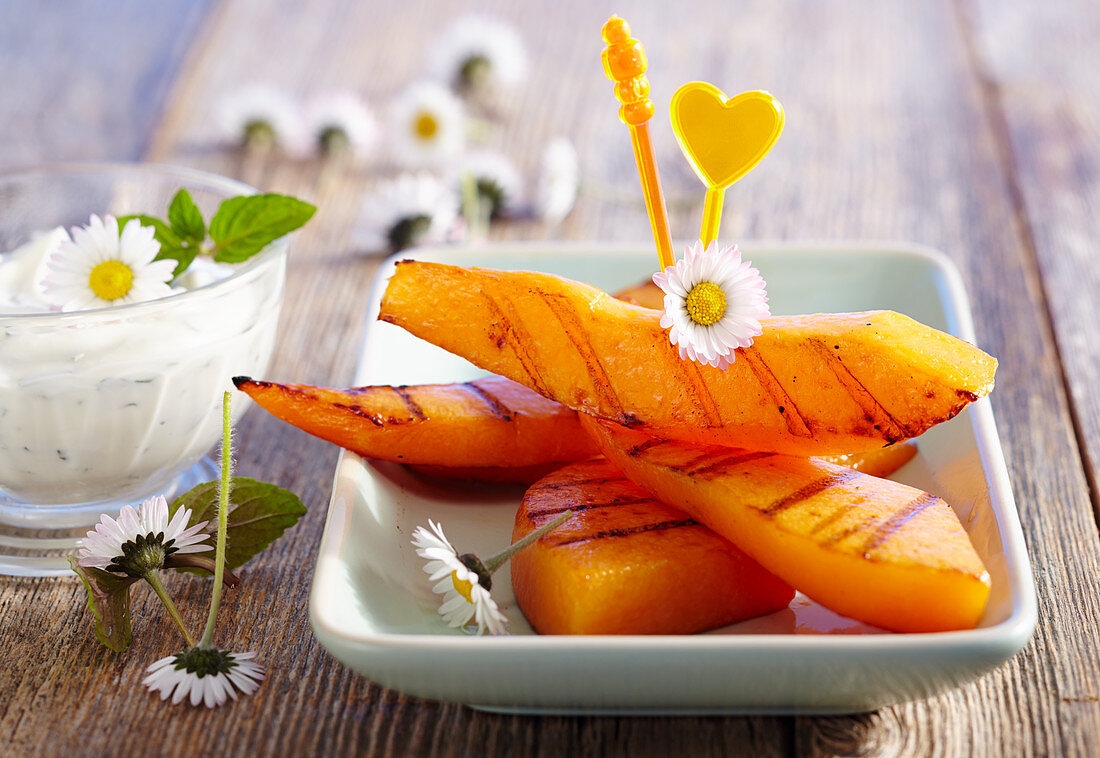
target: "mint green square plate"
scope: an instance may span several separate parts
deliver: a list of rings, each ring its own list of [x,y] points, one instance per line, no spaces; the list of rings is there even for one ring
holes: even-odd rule
[[[955,509],[992,576],[992,594],[980,627],[966,632],[894,635],[838,616],[800,595],[784,610],[700,635],[556,637],[534,635],[515,602],[506,568],[496,575],[492,594],[509,618],[510,637],[475,637],[447,627],[435,611],[438,604],[409,540],[415,527],[435,518],[459,549],[488,556],[508,543],[522,488],[500,485],[446,485],[415,476],[399,465],[369,462],[345,451],[340,459],[311,592],[310,615],[316,637],[337,659],[377,683],[420,697],[461,702],[489,710],[536,713],[852,713],[929,695],[974,679],[1012,657],[1028,640],[1036,623],[1036,591],[988,398],[919,438],[919,455],[893,477],[944,497]],[[741,246],[767,280],[772,311],[777,314],[892,309],[974,342],[973,323],[959,273],[945,256],[929,249],[894,243],[759,243]],[[642,281],[652,272],[656,259],[648,246],[530,243],[460,248],[421,248],[389,259],[380,270],[372,292],[357,384],[414,384],[470,380],[485,372],[376,318],[383,288],[397,259],[413,258],[492,268],[541,270],[583,280],[610,290]]]

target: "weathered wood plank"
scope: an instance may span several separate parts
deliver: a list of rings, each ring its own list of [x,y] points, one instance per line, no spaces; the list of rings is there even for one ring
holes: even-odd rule
[[[955,693],[854,718],[750,719],[527,718],[488,715],[383,690],[345,671],[309,635],[306,607],[313,556],[323,524],[336,451],[263,415],[250,413],[239,432],[240,472],[278,482],[301,493],[311,512],[281,543],[245,570],[245,584],[228,598],[220,640],[236,649],[260,648],[272,675],[256,696],[219,713],[167,707],[137,688],[143,666],[177,647],[170,625],[146,594],[135,608],[139,642],[117,661],[96,649],[73,581],[6,581],[0,585],[0,638],[7,644],[0,700],[0,739],[25,752],[115,754],[123,729],[140,725],[153,752],[178,744],[231,754],[765,754],[902,754],[920,752],[985,755],[1082,753],[1100,732],[1100,704],[1096,703],[1098,594],[1093,582],[1100,552],[1034,261],[1015,221],[1010,167],[1005,164],[963,25],[951,4],[760,2],[730,8],[716,2],[689,16],[654,2],[625,10],[649,52],[654,92],[666,98],[680,82],[705,77],[729,89],[764,87],[778,95],[788,109],[788,130],[764,166],[728,193],[724,230],[728,237],[909,238],[945,249],[959,264],[970,286],[981,343],[1003,362],[994,402],[1036,570],[1043,620],[1033,644],[1010,665]],[[417,72],[422,46],[458,7],[441,12],[425,0],[382,9],[364,2],[225,0],[190,55],[147,156],[238,176],[263,188],[308,196],[322,206],[316,221],[295,240],[278,353],[269,374],[283,380],[340,384],[349,380],[356,362],[367,288],[378,261],[358,254],[350,238],[361,192],[376,179],[369,170],[318,170],[318,164],[270,156],[246,159],[211,145],[210,108],[216,95],[263,74],[300,97],[334,85],[357,87],[379,103]],[[648,233],[629,147],[598,62],[598,30],[608,11],[571,1],[524,10],[500,1],[479,7],[519,22],[530,42],[536,70],[501,145],[529,168],[543,139],[557,132],[573,137],[585,163],[586,192],[561,234],[606,240],[645,239]],[[694,233],[703,194],[679,156],[661,117],[657,144],[678,235]],[[182,579],[170,586],[197,625],[207,594],[206,584]],[[513,224],[496,232],[503,237],[546,236],[544,227]]]
[[[1013,196],[1022,236],[1034,250],[1054,328],[1079,435],[1087,461],[1094,506],[1100,512],[1100,395],[1095,391],[1100,379],[1100,344],[1094,336],[1100,320],[1100,264],[1095,241],[1100,238],[1100,71],[1094,61],[1100,38],[1100,17],[1094,4],[1077,0],[1061,0],[1040,5],[1025,2],[997,3],[976,0],[967,18],[975,30],[975,55],[990,103],[999,118],[1005,161],[1013,166]]]
[[[139,0],[98,3],[85,1],[43,3],[32,0],[6,0],[0,4],[0,69],[3,73],[3,95],[0,100],[0,166],[76,160],[137,160],[144,154],[156,120],[166,100],[183,52],[188,48],[205,15],[211,0],[172,0],[151,6]]]

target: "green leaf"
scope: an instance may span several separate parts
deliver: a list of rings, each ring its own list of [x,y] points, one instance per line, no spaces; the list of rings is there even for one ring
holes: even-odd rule
[[[120,229],[128,220],[137,219],[144,226],[151,226],[154,230],[154,236],[161,246],[160,250],[153,260],[162,260],[169,259],[176,260],[177,264],[173,272],[173,278],[179,276],[191,263],[199,252],[202,238],[197,241],[184,240],[164,221],[151,216],[139,214],[119,217]]]
[[[154,236],[162,246],[177,247],[182,246],[182,239],[166,222],[158,218],[142,214],[137,214],[119,217],[118,222],[120,230],[131,220],[137,219],[141,225],[152,227],[154,231]]]
[[[132,642],[132,632],[130,614],[130,586],[139,579],[110,573],[101,569],[79,565],[76,556],[69,556],[68,560],[72,569],[81,579],[88,593],[88,606],[95,616],[95,635],[102,644],[115,652],[123,652]]]
[[[219,262],[239,263],[259,252],[270,243],[305,224],[315,213],[316,207],[298,199],[277,194],[265,194],[231,198],[223,202],[210,223],[209,233],[215,244],[214,259]]]
[[[291,492],[271,484],[244,477],[233,477],[231,481],[226,552],[226,568],[231,571],[237,569],[280,537],[285,530],[293,526],[307,511],[299,498]],[[217,522],[217,486],[214,481],[199,485],[176,498],[169,507],[170,517],[181,507],[191,508],[190,526],[203,521]],[[209,575],[206,570],[182,568],[177,570]]]
[[[181,188],[172,199],[168,209],[168,219],[172,229],[180,238],[190,241],[196,246],[201,245],[206,236],[206,227],[201,212],[186,189]]]

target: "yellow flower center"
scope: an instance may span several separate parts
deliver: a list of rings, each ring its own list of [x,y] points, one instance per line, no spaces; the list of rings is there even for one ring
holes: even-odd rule
[[[91,271],[88,282],[90,288],[101,300],[112,301],[124,296],[130,291],[133,280],[133,272],[130,267],[120,261],[114,260],[110,260],[97,264]]]
[[[709,326],[719,321],[725,313],[727,306],[727,301],[724,293],[719,286],[711,282],[703,282],[694,286],[688,294],[685,300],[685,308],[692,321],[703,326]]]
[[[416,133],[419,138],[426,140],[433,138],[436,134],[439,128],[439,123],[436,117],[432,113],[425,111],[421,111],[417,116],[414,122],[414,128]]]
[[[458,578],[457,571],[452,571],[452,583],[458,593],[468,602],[472,604],[472,592],[473,586],[471,582],[467,580]]]

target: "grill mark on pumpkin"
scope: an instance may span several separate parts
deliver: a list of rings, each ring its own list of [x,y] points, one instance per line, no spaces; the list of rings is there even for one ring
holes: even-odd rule
[[[767,516],[774,516],[790,507],[830,488],[838,486],[859,476],[859,472],[852,470],[846,470],[822,478],[794,492],[779,499],[760,512]]]
[[[817,339],[809,341],[822,357],[827,366],[836,377],[839,383],[856,404],[861,408],[868,419],[890,444],[914,435],[908,429],[893,417],[859,379],[854,376],[838,355],[821,340]]]
[[[399,386],[391,386],[394,391],[405,403],[410,414],[414,419],[422,421],[427,418],[423,410],[412,398],[407,385],[401,385]]]
[[[620,529],[611,529],[587,535],[582,535],[555,542],[551,547],[559,547],[582,542],[624,537],[655,531],[662,531],[689,526],[701,526],[700,522],[693,519],[684,519],[667,521]]]
[[[668,353],[673,357],[669,365],[679,373],[685,384],[691,386],[693,391],[688,394],[700,412],[706,418],[706,428],[722,426],[722,418],[717,405],[700,371],[699,364],[694,361],[681,360],[675,348]]]
[[[759,451],[749,451],[749,452],[733,454],[729,455],[725,458],[721,458],[706,465],[694,469],[688,472],[688,477],[703,476],[708,474],[720,472],[726,468],[756,460],[772,457],[774,453]]]
[[[799,437],[812,437],[812,433],[807,422],[788,393],[784,389],[771,369],[755,349],[747,349],[741,351],[747,364],[763,390],[770,396],[784,420],[790,433]]]
[[[348,411],[358,416],[368,420],[378,427],[382,427],[386,425],[385,421],[376,414],[371,413],[362,408],[361,406],[338,403],[333,403],[333,407]],[[391,422],[397,423],[395,420],[391,419]]]
[[[671,441],[666,439],[651,438],[644,442],[633,446],[626,451],[628,456],[636,457],[652,448],[666,444]]]
[[[613,387],[608,373],[595,352],[584,328],[568,304],[563,304],[564,296],[539,291],[539,295],[560,323],[566,336],[570,341],[585,364],[593,385],[593,390],[601,404],[607,404],[621,423],[632,428],[642,423],[636,417],[625,414],[624,408]]]
[[[479,385],[475,382],[466,382],[461,385],[475,395],[485,404],[494,416],[504,421],[509,422],[513,420],[512,411],[495,395]]]
[[[538,526],[541,526],[535,522],[543,516],[553,516],[570,510],[575,513],[597,509],[653,503],[659,503],[654,497],[646,496],[628,497],[600,503],[593,503],[557,506],[539,509],[535,503],[528,503],[527,519]]]
[[[556,490],[568,487],[594,485],[622,482],[628,481],[625,477],[619,476],[604,476],[591,478],[566,481],[560,481],[534,485],[528,489],[528,492],[536,492],[546,490]]]
[[[836,507],[831,514],[828,515],[812,527],[810,533],[811,535],[818,534],[834,524],[846,515],[850,510],[845,507]]]
[[[923,493],[898,510],[873,533],[864,545],[862,552],[866,554],[888,542],[903,526],[941,499],[928,493]]]
[[[706,451],[679,465],[673,464],[668,465],[669,468],[673,468],[681,472],[689,472],[701,467],[708,465],[712,462],[729,456],[732,452],[727,448],[720,448]]]
[[[499,303],[486,293],[481,293],[491,312],[491,318],[499,327],[503,334],[496,339],[497,348],[503,348],[504,344],[509,344],[521,367],[527,375],[531,386],[542,394],[549,396],[549,391],[538,370],[538,364],[527,349],[527,345],[534,344],[525,330],[507,317]],[[505,302],[511,307],[511,302],[504,298]]]

